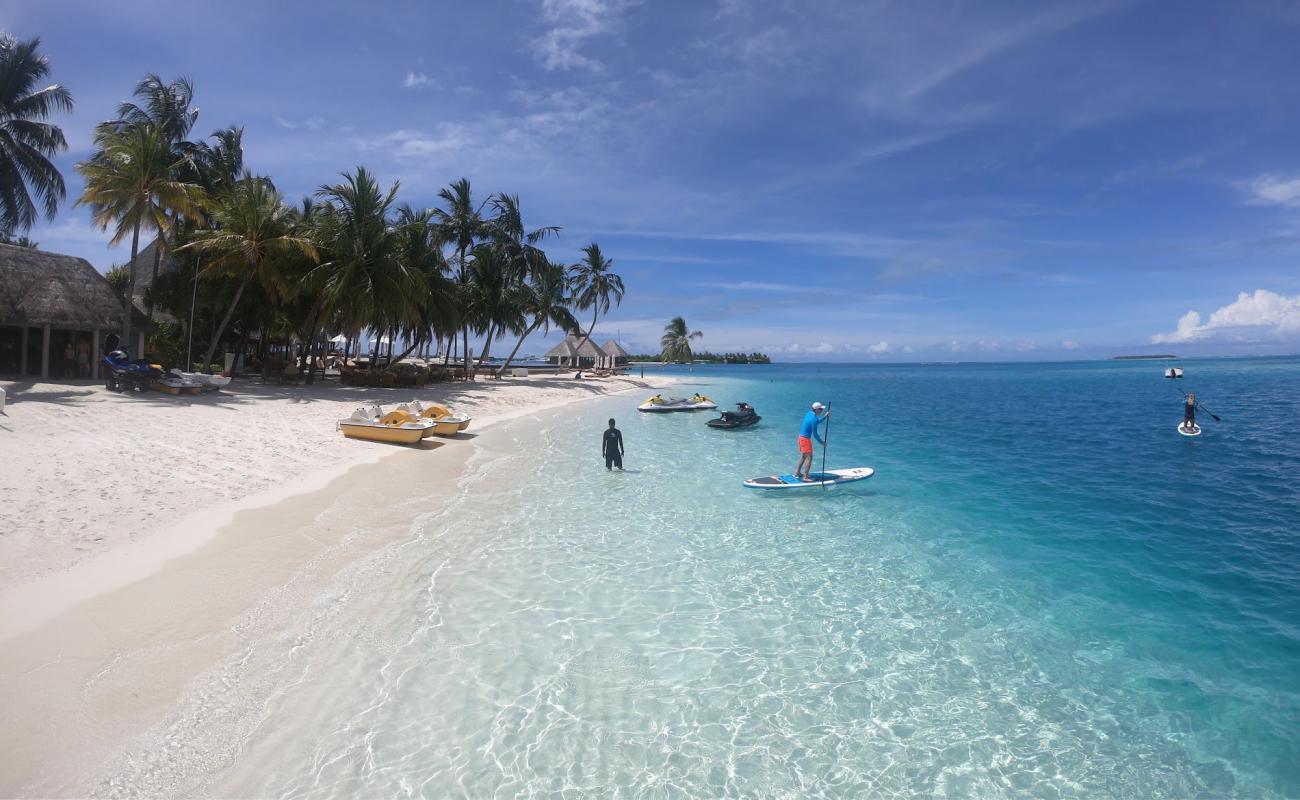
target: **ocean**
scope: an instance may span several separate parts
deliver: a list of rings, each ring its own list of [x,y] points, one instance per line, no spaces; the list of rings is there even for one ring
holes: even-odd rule
[[[1165,362],[895,365],[786,365],[677,368],[675,394],[707,393],[724,408],[746,400],[764,417],[752,430],[709,430],[710,413],[638,414],[639,396],[616,396],[526,418],[482,438],[450,501],[411,501],[408,535],[335,578],[290,625],[253,642],[245,654],[192,687],[183,713],[104,785],[109,795],[152,791],[269,797],[793,797],[932,796],[1300,797],[1300,358],[1181,361],[1183,381],[1164,380]],[[797,424],[813,399],[833,404],[826,467],[873,466],[877,475],[852,487],[774,496],[741,487],[743,478],[794,470]],[[625,434],[627,472],[606,472],[598,442],[611,415]],[[1180,437],[1181,390],[1194,390],[1221,422],[1201,412],[1202,437]]]

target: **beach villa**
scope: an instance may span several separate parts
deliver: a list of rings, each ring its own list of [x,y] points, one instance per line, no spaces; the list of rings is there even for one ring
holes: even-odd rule
[[[589,339],[579,346],[580,338],[570,334],[543,356],[551,363],[563,367],[571,367],[601,369],[609,369],[626,366],[630,359],[630,354],[612,338],[602,346],[598,346]]]
[[[121,333],[123,304],[105,277],[84,259],[24,247],[0,244],[0,375],[21,377],[60,378],[100,378],[99,359],[107,335]],[[133,306],[133,335],[136,353],[144,352],[145,315]]]

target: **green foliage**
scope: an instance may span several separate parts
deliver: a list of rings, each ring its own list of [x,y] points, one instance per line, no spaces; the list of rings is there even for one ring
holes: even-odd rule
[[[670,361],[690,361],[694,359],[690,342],[703,336],[702,331],[690,331],[683,317],[678,316],[674,318],[666,325],[661,339],[662,355],[663,360]]]
[[[161,364],[166,369],[185,367],[186,344],[183,326],[177,323],[171,323],[159,322],[148,338],[149,345],[153,350],[149,357],[152,362]]]
[[[130,279],[130,270],[129,265],[113,265],[105,274],[105,278],[120,297],[124,297],[127,290]]]
[[[30,229],[40,216],[53,221],[59,202],[66,196],[66,188],[61,174],[50,159],[68,146],[61,128],[43,121],[54,111],[71,112],[73,101],[67,89],[57,84],[36,88],[50,73],[49,61],[38,52],[40,41],[38,37],[22,42],[6,34],[0,36],[0,228],[6,235]]]

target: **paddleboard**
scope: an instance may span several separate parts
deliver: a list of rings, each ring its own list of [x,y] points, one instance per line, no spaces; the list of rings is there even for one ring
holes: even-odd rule
[[[1194,425],[1190,431],[1185,429],[1181,421],[1178,425],[1178,432],[1185,436],[1197,436],[1201,435],[1201,428],[1198,424]]]
[[[775,490],[773,489],[829,488],[840,484],[856,482],[870,477],[875,473],[873,468],[861,467],[846,469],[830,470],[810,474],[812,482],[805,482],[791,475],[776,475],[752,478],[744,481],[744,485],[749,488]]]

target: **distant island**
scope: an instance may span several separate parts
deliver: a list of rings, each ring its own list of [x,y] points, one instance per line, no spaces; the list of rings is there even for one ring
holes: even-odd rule
[[[746,364],[770,364],[770,356],[759,352],[749,353],[727,353],[717,354],[704,351],[702,352],[692,352],[690,362],[697,363]],[[658,354],[639,354],[630,356],[630,361],[662,362],[675,361],[679,360],[666,358],[662,352]]]
[[[1178,358],[1174,355],[1164,354],[1158,354],[1156,355],[1128,355],[1116,356],[1111,360],[1148,360],[1171,359]]]

